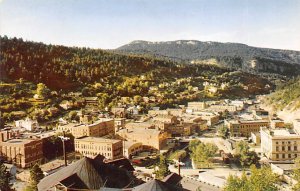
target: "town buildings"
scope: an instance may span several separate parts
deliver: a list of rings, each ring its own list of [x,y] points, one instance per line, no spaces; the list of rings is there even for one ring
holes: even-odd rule
[[[165,146],[166,146],[167,139],[169,136],[167,132],[159,130],[155,128],[154,129],[148,128],[136,127],[138,128],[130,128],[122,129],[117,132],[117,134],[128,141],[137,142],[141,142],[145,148],[152,150],[160,150]]]
[[[75,140],[75,152],[79,153],[83,156],[92,157],[92,158],[100,154],[104,156],[108,159],[112,159],[112,160],[120,158],[123,156],[123,144],[121,140],[111,139],[102,138],[98,137],[81,137],[76,139]]]
[[[0,157],[6,161],[11,162],[15,164],[19,167],[25,168],[33,166],[36,163],[41,163],[43,159],[43,155],[42,140],[37,138],[13,138],[5,140],[1,139],[4,137],[1,137],[0,144]]]
[[[21,120],[15,121],[15,126],[18,128],[24,128],[29,131],[32,131],[38,128],[39,128],[39,124],[38,124],[37,120],[32,120],[29,118],[24,119],[26,120]]]
[[[114,120],[112,119],[101,119],[91,124],[85,124],[69,123],[65,125],[60,125],[57,127],[57,131],[62,132],[62,131],[69,132],[76,138],[82,137],[85,136],[99,137],[104,136],[110,134],[114,134],[115,131],[114,126]]]
[[[237,106],[233,105],[225,105],[217,104],[215,105],[211,105],[209,106],[209,110],[216,112],[226,112],[224,111],[232,112],[236,112],[237,110]]]
[[[292,129],[268,129],[264,127],[262,127],[260,132],[261,134],[261,150],[262,152],[268,159],[276,161],[281,161],[292,160],[300,156],[300,147],[299,149],[300,141],[300,135],[295,133],[296,132]]]
[[[188,102],[187,108],[188,110],[192,110],[193,112],[197,111],[201,111],[206,108],[207,108],[207,106],[205,102]]]
[[[143,144],[141,142],[125,141],[124,142],[124,156],[128,158],[131,158],[132,156],[137,154],[143,150]]]
[[[225,120],[225,124],[229,130],[230,134],[230,136],[235,137],[250,137],[251,133],[259,132],[261,127],[269,127],[269,121],[267,120],[231,120],[229,121]]]

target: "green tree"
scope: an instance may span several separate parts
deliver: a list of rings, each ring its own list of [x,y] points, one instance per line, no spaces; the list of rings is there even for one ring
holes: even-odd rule
[[[212,143],[199,143],[199,144],[193,147],[192,148],[192,153],[191,155],[194,162],[197,166],[204,167],[209,167],[210,165],[211,159],[216,153],[218,149],[216,145]]]
[[[293,186],[293,190],[298,191],[296,190],[300,190],[300,159],[299,157],[295,159],[295,166],[296,166],[294,170],[293,171],[293,178],[298,182]]]
[[[239,141],[236,146],[235,157],[239,160],[240,164],[244,167],[249,166],[253,164],[256,164],[258,160],[258,156],[257,155],[254,151],[250,151],[250,149],[249,144],[245,141]]]
[[[41,169],[38,164],[35,164],[30,170],[30,185],[28,190],[32,190],[36,191],[38,190],[37,186],[41,179],[45,178],[44,177],[43,171]]]
[[[75,120],[77,115],[77,112],[75,111],[70,111],[68,115],[69,119],[71,120]]]
[[[244,172],[241,177],[234,176],[232,175],[228,177],[224,191],[251,191],[249,190],[258,191],[278,191],[279,189],[276,184],[279,180],[277,175],[272,172],[271,168],[267,167],[263,167],[259,169],[257,169],[253,164],[250,169],[251,174],[250,177],[247,177]]]
[[[162,156],[161,154],[159,163],[158,168],[158,169],[159,170],[155,171],[156,178],[159,179],[163,179],[163,178],[171,173],[168,167],[168,164],[165,156],[163,154]]]
[[[194,139],[196,140],[191,140],[188,147],[190,151],[192,151],[202,142],[200,140]]]
[[[37,84],[37,90],[36,88],[37,95],[38,95],[43,98],[47,98],[50,92],[50,91],[45,84],[41,83]]]
[[[134,99],[134,103],[136,103],[136,104],[142,101],[142,97],[140,95],[136,95],[135,97],[134,95],[133,101]]]
[[[218,133],[221,137],[225,139],[228,135],[228,128],[224,125],[218,128]]]
[[[7,191],[11,190],[10,183],[11,176],[7,168],[3,163],[3,162],[0,161],[0,190],[3,191]]]

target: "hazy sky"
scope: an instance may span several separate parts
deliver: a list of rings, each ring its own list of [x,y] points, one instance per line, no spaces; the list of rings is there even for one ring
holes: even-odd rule
[[[300,0],[0,0],[0,34],[12,37],[22,37],[23,39],[55,44],[60,44],[72,46],[85,46],[97,48],[115,48],[134,40],[167,41],[172,40],[187,39],[205,41],[238,42],[254,46],[287,49],[300,50]]]

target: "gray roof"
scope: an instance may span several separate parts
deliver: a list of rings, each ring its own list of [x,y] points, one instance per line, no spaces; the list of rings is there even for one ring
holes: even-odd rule
[[[103,187],[103,181],[101,177],[91,162],[92,159],[86,158],[86,157],[58,171],[57,172],[45,177],[46,178],[42,179],[38,185],[38,190],[46,190],[60,183],[63,184],[64,180],[70,179],[68,178],[70,177],[74,177],[74,183],[78,182],[78,177],[85,184],[87,188],[92,189],[99,189],[102,185]],[[68,180],[69,183],[72,180]]]
[[[150,181],[140,185],[133,188],[132,191],[183,191],[184,189],[175,186],[161,181],[156,179]]]
[[[122,188],[135,185],[139,182],[125,169],[120,167],[120,165],[105,163],[98,157],[95,159],[84,157],[78,161],[42,179],[38,185],[38,190],[48,190],[59,184],[69,188],[84,189],[91,189],[96,190],[102,188],[103,186],[113,188]]]

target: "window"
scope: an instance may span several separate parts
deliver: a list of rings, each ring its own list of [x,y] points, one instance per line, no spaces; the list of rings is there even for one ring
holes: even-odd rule
[[[288,151],[292,150],[291,149],[291,146],[288,146]]]
[[[276,154],[276,159],[280,158],[279,157],[279,154]]]
[[[291,154],[288,154],[288,158],[291,158]]]
[[[297,151],[297,146],[294,146],[294,150]]]
[[[278,142],[275,143],[278,144]]]
[[[285,158],[285,154],[282,154],[282,158],[284,159]]]
[[[282,151],[285,151],[285,146],[282,146]]]
[[[276,151],[279,151],[279,147],[277,145],[276,147]]]

